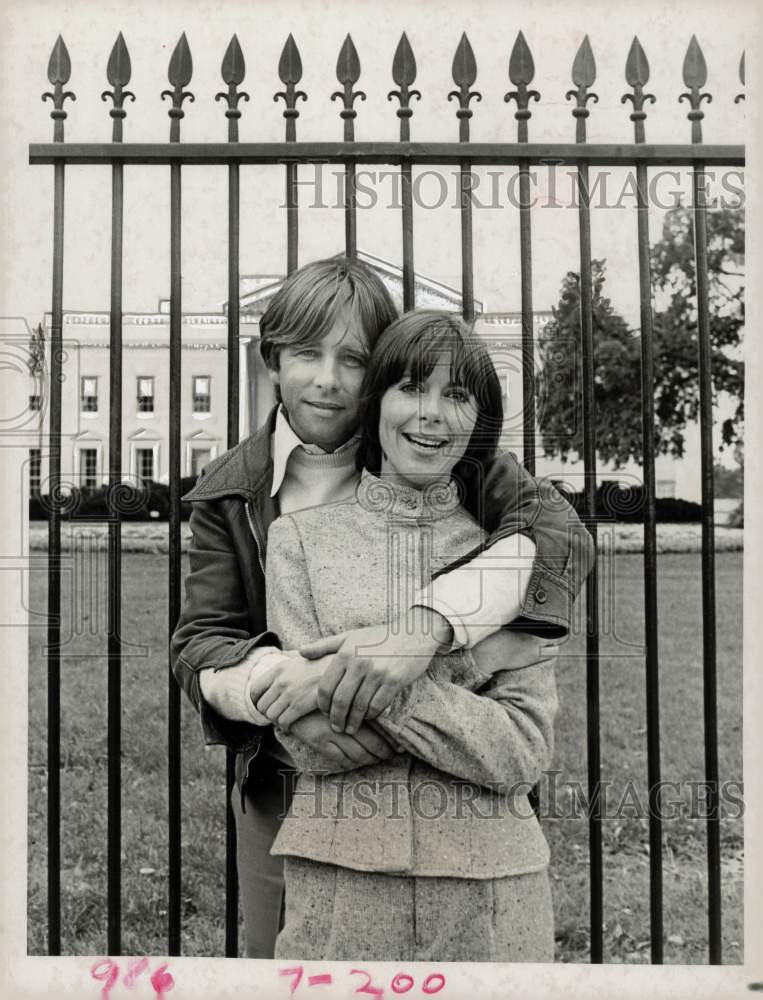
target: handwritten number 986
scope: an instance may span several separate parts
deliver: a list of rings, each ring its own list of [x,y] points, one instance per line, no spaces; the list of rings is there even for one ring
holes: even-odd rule
[[[118,979],[120,970],[118,964],[109,959],[99,959],[90,969],[92,978],[102,983],[101,995],[104,1000],[109,1000],[109,993]],[[150,983],[156,995],[157,1000],[161,1000],[175,985],[173,977],[167,970],[167,962],[157,968],[150,977]],[[147,970],[149,963],[147,957],[130,959],[127,971],[122,979],[123,985],[129,989],[133,989],[136,984],[136,979]]]

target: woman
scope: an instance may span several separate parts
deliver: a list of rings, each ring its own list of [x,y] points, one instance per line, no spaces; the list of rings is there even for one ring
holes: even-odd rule
[[[321,755],[278,728],[275,733],[301,773],[292,805],[271,853],[285,855],[286,921],[276,945],[276,957],[347,960],[553,961],[553,922],[547,873],[548,847],[525,796],[551,758],[556,697],[552,664],[545,660],[520,669],[502,670],[500,632],[474,649],[438,655],[422,677],[398,695],[373,724],[399,752],[390,759],[352,771],[329,774]],[[495,452],[502,422],[501,389],[487,352],[453,315],[422,311],[408,314],[386,330],[373,352],[364,381],[360,484],[353,499],[284,516],[270,526],[267,572],[268,624],[291,649],[319,637],[387,620],[440,568],[479,546],[486,536],[473,517],[484,470]]]

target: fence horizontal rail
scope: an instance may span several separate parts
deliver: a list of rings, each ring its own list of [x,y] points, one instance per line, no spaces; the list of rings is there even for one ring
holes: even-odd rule
[[[467,161],[472,165],[509,166],[527,163],[562,165],[620,166],[643,163],[649,166],[693,166],[699,161],[707,165],[742,166],[746,163],[744,145],[523,143],[393,142],[366,142],[174,143],[36,143],[29,146],[29,164],[95,164],[117,160],[131,164],[160,165],[180,162],[191,165],[258,164],[292,162],[343,163],[349,159],[358,164],[378,163],[457,164]]]

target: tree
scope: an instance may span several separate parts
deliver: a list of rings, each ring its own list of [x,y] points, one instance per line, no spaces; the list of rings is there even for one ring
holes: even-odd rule
[[[696,295],[692,211],[680,205],[666,214],[661,238],[651,252],[654,300],[655,416],[657,453],[683,456],[686,425],[699,419],[699,393]],[[639,331],[631,331],[604,294],[605,260],[592,261],[596,441],[598,457],[619,467],[631,460],[642,461],[641,392],[641,348]],[[714,395],[726,391],[738,401],[734,415],[722,425],[722,447],[741,442],[743,430],[743,362],[733,355],[739,349],[744,318],[744,219],[742,210],[724,210],[707,212],[708,274],[712,359],[711,366]],[[539,344],[542,371],[538,378],[540,436],[546,453],[567,460],[571,452],[582,454],[582,359],[580,347],[580,279],[577,273],[567,272],[562,282],[560,300]]]

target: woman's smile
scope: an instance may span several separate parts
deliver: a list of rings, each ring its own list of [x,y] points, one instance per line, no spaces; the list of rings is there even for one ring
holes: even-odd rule
[[[406,432],[401,432],[402,437],[412,445],[417,448],[423,449],[428,452],[437,452],[446,446],[449,442],[449,438],[440,438]]]

